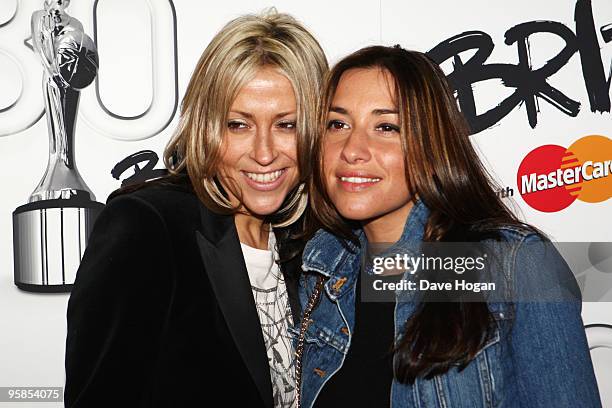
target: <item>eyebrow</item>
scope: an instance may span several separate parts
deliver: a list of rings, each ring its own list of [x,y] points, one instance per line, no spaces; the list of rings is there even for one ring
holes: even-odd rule
[[[233,110],[229,112],[232,113],[238,114],[245,117],[249,119],[253,119],[254,115],[248,112]],[[294,111],[287,111],[285,112],[281,112],[275,115],[274,118],[275,119],[294,114],[298,113]]]
[[[331,106],[330,108],[330,112],[333,112],[346,115],[348,112],[347,110],[341,107],[335,106]]]
[[[399,111],[396,109],[375,109],[371,112],[375,115],[398,114],[399,114]]]
[[[390,109],[381,108],[377,109],[374,109],[371,113],[378,116],[382,115],[391,114],[399,114],[399,111],[396,109]],[[331,106],[330,108],[330,112],[333,112],[341,114],[347,115],[348,113],[347,109],[337,106]]]

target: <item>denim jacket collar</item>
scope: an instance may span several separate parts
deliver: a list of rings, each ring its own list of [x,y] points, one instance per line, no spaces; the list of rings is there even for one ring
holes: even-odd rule
[[[414,256],[418,256],[421,251],[421,246],[423,239],[425,227],[427,223],[430,214],[429,210],[423,202],[419,199],[418,199],[411,210],[407,219],[400,239],[393,245],[389,248],[389,252],[396,253],[405,253]]]
[[[358,270],[358,266],[360,261],[360,248],[355,244],[349,241],[344,241],[344,246],[341,238],[339,238],[323,229],[319,229],[312,239],[308,241],[304,249],[302,270],[316,272],[324,276],[329,278],[325,286],[325,290],[331,299],[335,300],[343,295],[347,290],[351,288],[356,278],[354,271]],[[358,237],[361,243],[365,239],[365,235],[361,229],[353,231]]]
[[[325,286],[327,292],[331,299],[335,300],[351,289],[357,276],[355,272],[360,269],[362,248],[368,243],[362,228],[354,231],[360,242],[360,247],[348,241],[343,246],[342,239],[321,228],[306,245],[303,254],[303,261],[302,270],[316,272],[330,278]],[[429,214],[429,210],[421,200],[417,200],[407,218],[401,237],[390,250],[396,251],[400,249],[405,253],[417,255],[420,251],[424,230]]]

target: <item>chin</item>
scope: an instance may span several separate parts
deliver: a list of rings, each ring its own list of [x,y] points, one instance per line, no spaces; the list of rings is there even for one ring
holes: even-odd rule
[[[370,219],[374,217],[375,213],[372,209],[372,207],[366,205],[358,204],[356,205],[342,205],[336,207],[338,211],[344,218],[355,221],[365,221]]]
[[[249,213],[255,216],[268,216],[273,214],[280,210],[282,204],[282,200],[280,201],[257,203],[251,203],[245,202],[244,205]]]

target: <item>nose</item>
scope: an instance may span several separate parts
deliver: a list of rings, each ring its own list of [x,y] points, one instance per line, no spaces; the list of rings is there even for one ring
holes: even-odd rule
[[[341,158],[348,163],[353,164],[368,162],[371,158],[371,153],[369,147],[369,141],[367,133],[356,127],[347,137],[341,152]]]
[[[253,145],[253,149],[250,157],[262,166],[266,166],[272,163],[278,155],[278,153],[276,149],[272,132],[267,128],[260,128],[258,127],[254,137]]]

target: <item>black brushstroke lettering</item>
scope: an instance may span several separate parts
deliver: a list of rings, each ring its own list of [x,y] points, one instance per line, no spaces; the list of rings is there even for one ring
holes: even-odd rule
[[[580,109],[580,103],[568,97],[559,90],[551,86],[546,80],[560,70],[577,51],[577,42],[574,33],[561,23],[550,21],[533,21],[516,25],[508,30],[505,35],[505,41],[507,45],[517,44],[519,62],[516,69],[508,79],[505,85],[515,87],[517,92],[525,103],[529,124],[533,129],[537,125],[538,97],[542,98],[567,115],[576,117]],[[549,33],[557,35],[564,40],[565,45],[561,51],[538,69],[532,71],[529,43],[529,37],[536,33]]]
[[[607,43],[612,42],[612,24],[603,25],[600,29],[601,34],[605,43]]]
[[[472,85],[481,81],[498,78],[504,83],[510,75],[514,66],[510,64],[484,64],[494,49],[494,44],[491,38],[487,33],[480,31],[468,31],[449,38],[426,53],[439,65],[453,57],[453,70],[447,77],[451,85],[456,91],[460,108],[467,120],[473,133],[477,133],[497,123],[519,104],[520,100],[515,93],[502,101],[498,105],[479,115],[476,112]],[[476,50],[475,54],[465,62],[460,58],[461,52]]]
[[[110,174],[118,181],[121,175],[133,166],[134,170],[134,174],[131,176],[124,179],[121,184],[122,187],[155,178],[161,177],[168,173],[166,169],[153,169],[159,160],[159,159],[156,153],[150,150],[145,150],[134,153],[122,160],[113,167]],[[145,166],[141,168],[138,164],[144,162],[146,162]]]
[[[611,104],[609,92],[612,78],[612,65],[611,63],[610,77],[606,80],[600,49],[596,33],[592,8],[591,0],[578,0],[576,4],[575,11],[576,35],[578,39],[578,49],[581,59],[583,76],[590,103],[591,112],[610,112]],[[606,42],[610,41],[611,33]]]

